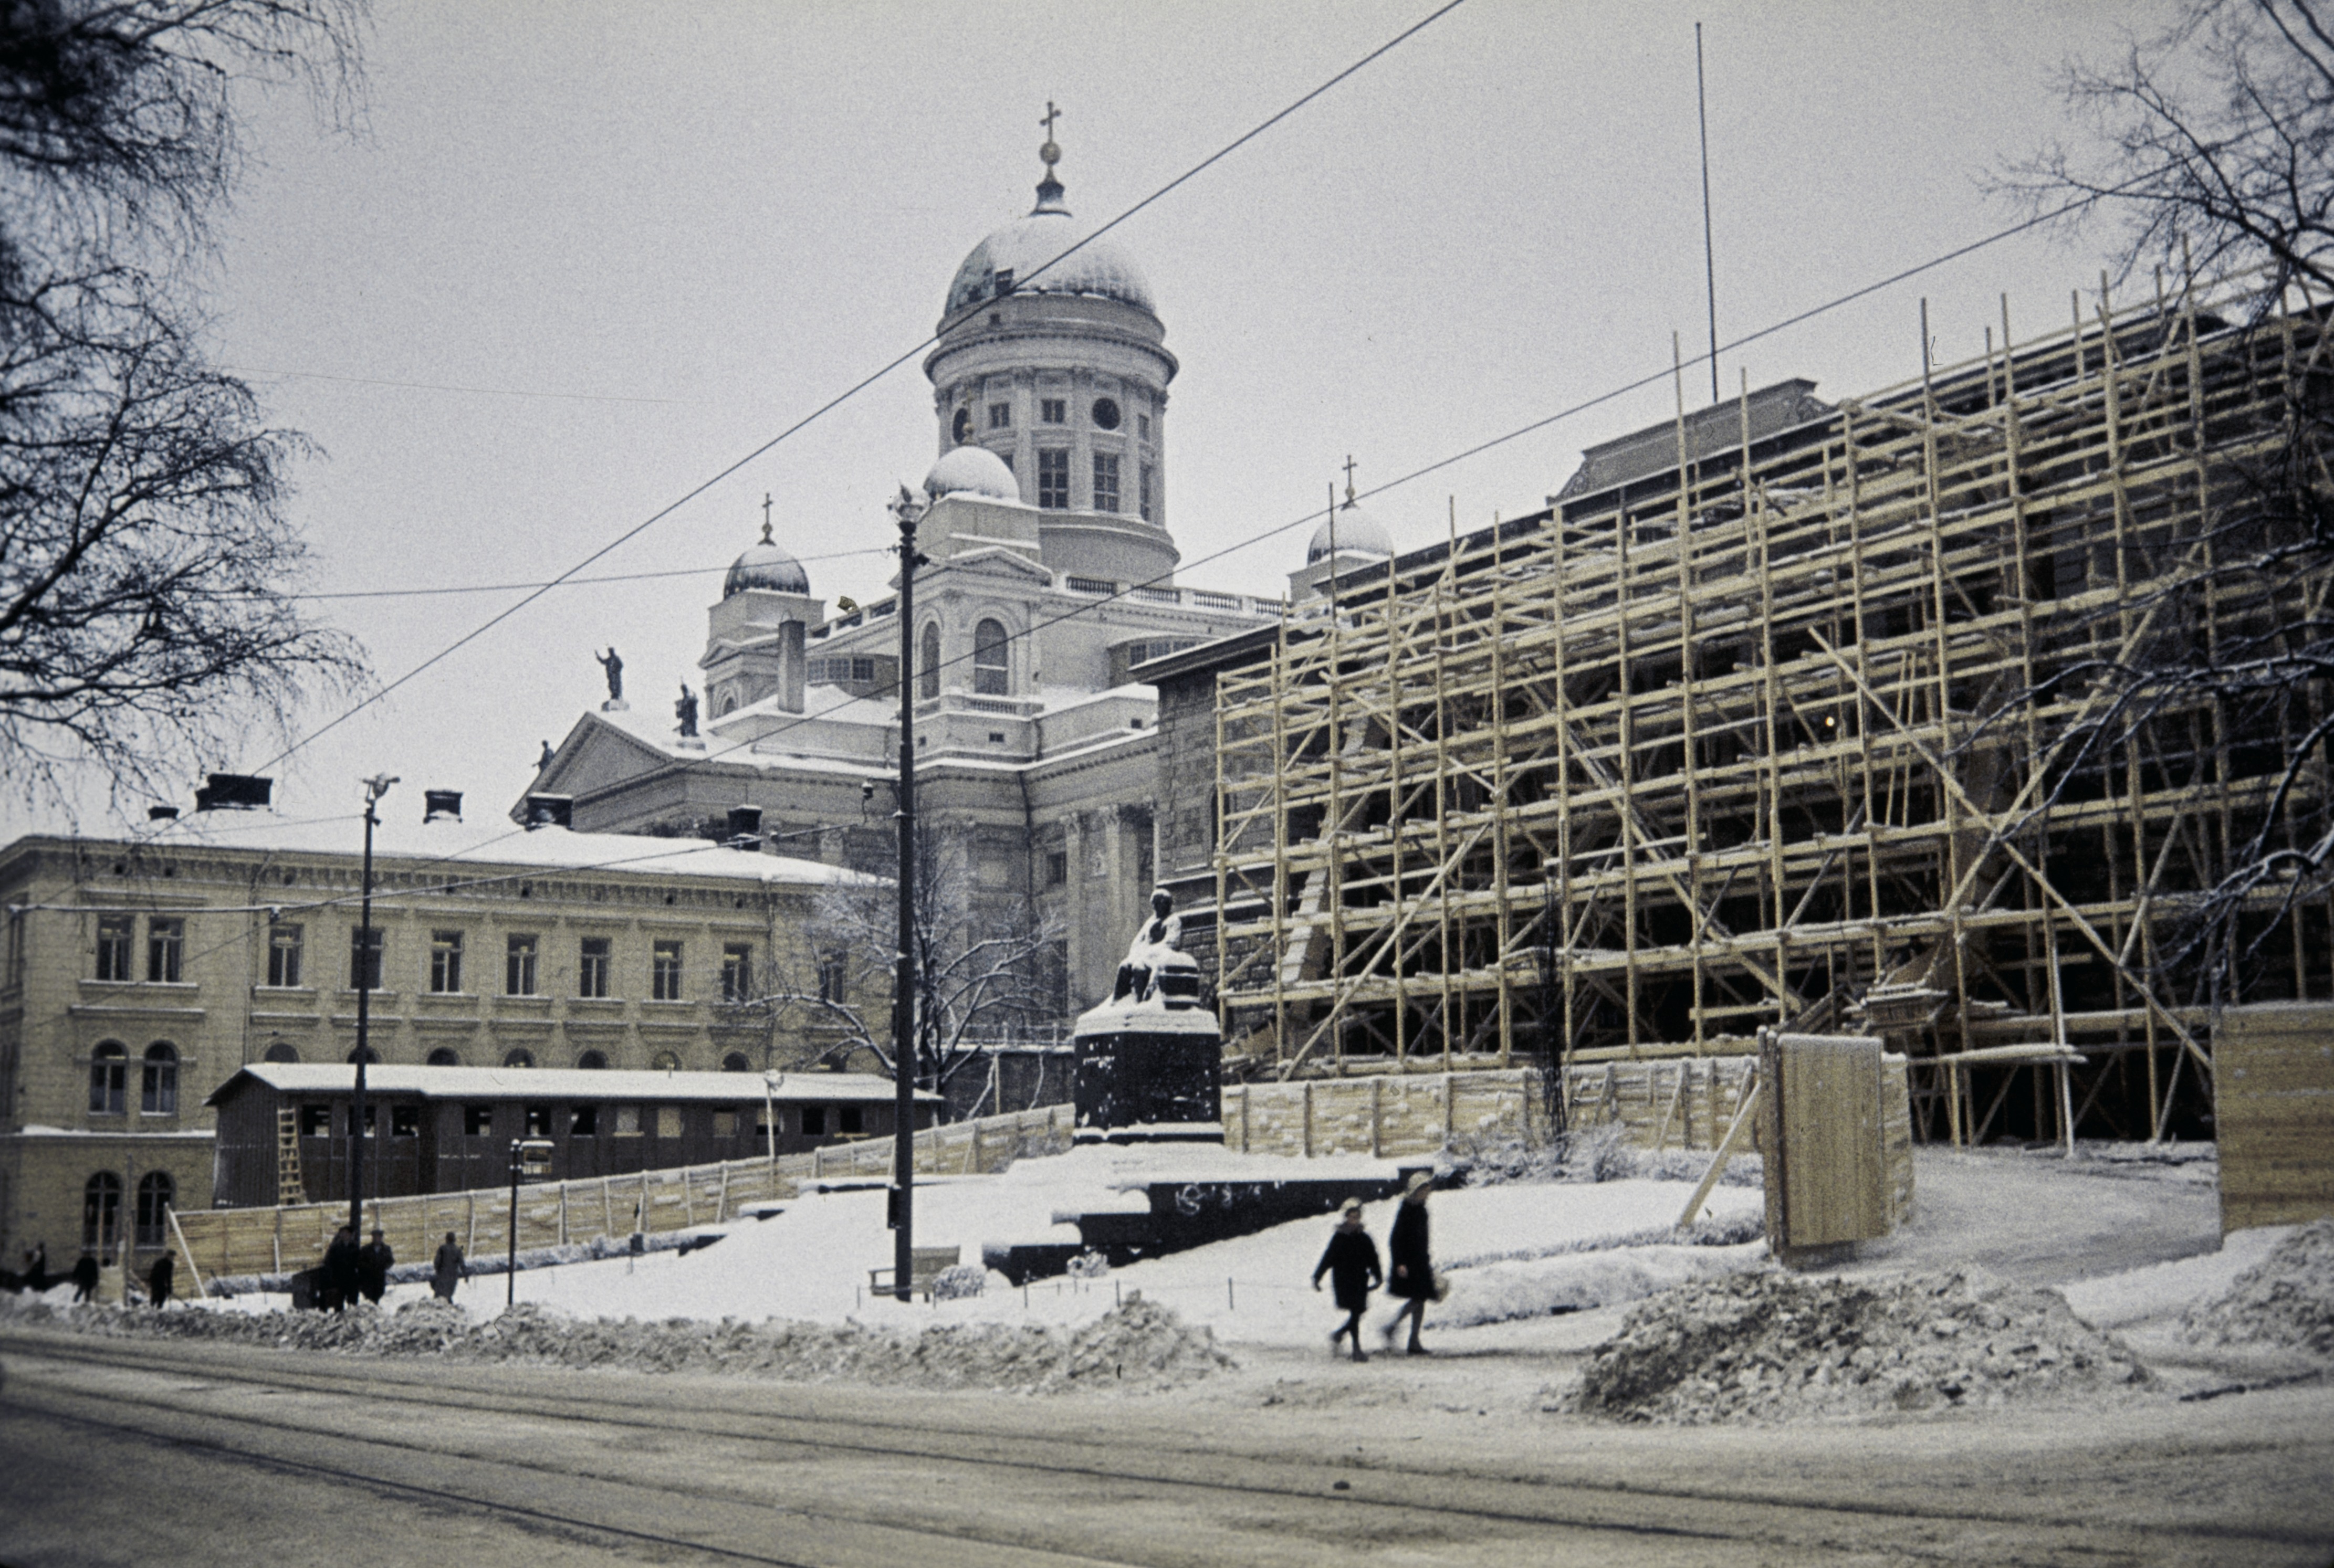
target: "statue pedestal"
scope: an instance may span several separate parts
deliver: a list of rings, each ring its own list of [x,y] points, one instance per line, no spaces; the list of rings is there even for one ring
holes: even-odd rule
[[[1151,996],[1105,1004],[1080,1015],[1074,1031],[1075,1132],[1076,1142],[1222,1142],[1220,1082],[1221,1042],[1213,1012],[1199,1004],[1196,964],[1183,954],[1171,953],[1162,961]],[[1170,970],[1181,984],[1163,983]]]
[[[629,711],[629,704],[620,698],[612,698],[601,704],[600,711],[606,713],[621,713]]]
[[[701,737],[680,737],[675,743],[677,748],[685,751],[702,753],[707,749],[706,743]]]

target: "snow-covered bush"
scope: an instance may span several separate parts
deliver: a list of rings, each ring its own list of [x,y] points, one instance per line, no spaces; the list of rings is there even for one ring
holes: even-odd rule
[[[934,1277],[931,1294],[934,1301],[965,1299],[978,1296],[982,1294],[988,1271],[982,1265],[960,1264],[943,1271]]]

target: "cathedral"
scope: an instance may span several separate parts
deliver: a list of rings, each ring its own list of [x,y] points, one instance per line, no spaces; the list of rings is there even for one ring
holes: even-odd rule
[[[1178,585],[1166,450],[1170,386],[1179,370],[1152,287],[1134,258],[1110,235],[1085,243],[1055,171],[1060,148],[1048,139],[1035,207],[975,245],[948,284],[936,341],[922,366],[933,388],[937,458],[925,479],[912,634],[918,806],[969,887],[971,909],[1051,931],[1059,1020],[1104,998],[1157,874],[1156,823],[1176,805],[1160,799],[1156,691],[1132,677],[1136,666],[1278,619],[1281,601]],[[719,833],[729,807],[760,806],[767,849],[890,872],[902,640],[896,599],[829,606],[769,524],[737,560],[710,611],[703,656],[703,730],[612,701],[581,717],[514,812],[524,819],[544,796],[581,832]],[[1338,556],[1379,559],[1391,549],[1366,525],[1344,529]],[[1331,565],[1317,541],[1297,592]],[[864,524],[892,541],[891,519]]]

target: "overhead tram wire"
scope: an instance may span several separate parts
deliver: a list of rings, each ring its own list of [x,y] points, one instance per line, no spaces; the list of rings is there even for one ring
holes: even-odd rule
[[[1373,498],[1673,377],[1686,368],[1760,341],[2016,236],[2059,220],[2098,199],[2087,196],[1936,255],[1713,348],[1709,351],[1615,387],[1543,418],[1356,493],[1355,500]],[[723,758],[813,721],[837,714],[859,699],[850,698],[813,713],[795,715],[770,729],[699,756],[678,758],[625,780],[626,784],[648,784]],[[1008,641],[1018,641],[1165,583],[1172,572],[1124,585],[1008,635]],[[1216,563],[1314,522],[1321,514],[1310,510],[1285,523],[1259,532],[1216,551],[1179,564],[1178,570]],[[968,651],[931,667],[941,671],[968,662],[974,657]],[[2111,195],[2145,182],[2146,175],[2106,193]]]
[[[936,331],[701,482],[543,585],[526,595],[313,731],[307,732],[253,771],[264,772],[375,704],[475,640],[594,563],[614,552],[940,341]],[[1023,283],[1033,281],[1188,182],[1463,5],[1466,0],[1448,1],[1162,186],[1025,275]]]

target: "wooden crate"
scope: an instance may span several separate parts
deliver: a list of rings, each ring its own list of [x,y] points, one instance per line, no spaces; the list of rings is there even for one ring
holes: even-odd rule
[[[2334,1215],[2334,1005],[2302,1003],[2236,1007],[2226,1010],[2213,1034],[2215,1127],[2219,1152],[2222,1230],[2302,1222]]]

